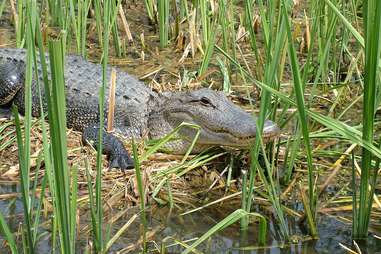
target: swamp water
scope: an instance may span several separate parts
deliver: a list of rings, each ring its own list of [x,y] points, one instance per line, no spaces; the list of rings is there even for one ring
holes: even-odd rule
[[[305,229],[293,219],[288,220],[289,229],[293,237],[293,244],[285,244],[280,241],[279,230],[274,219],[269,218],[267,240],[267,245],[263,247],[258,247],[257,238],[257,223],[251,223],[248,231],[241,232],[237,223],[217,233],[196,248],[200,252],[208,254],[287,254],[344,254],[348,252],[339,245],[340,243],[351,248],[351,225],[342,222],[332,216],[320,214],[317,222],[320,239],[316,240],[308,239]],[[189,245],[223,218],[223,213],[227,217],[229,213],[218,209],[207,209],[182,216],[176,211],[171,212],[166,208],[156,208],[147,213],[148,223],[148,232],[154,232],[148,245],[150,250],[155,250],[153,241],[159,246],[165,238],[169,239],[164,243],[169,247],[165,248],[169,254],[180,253],[185,249],[174,242],[177,240],[185,242]],[[8,224],[13,232],[17,232],[17,228],[22,221],[23,214],[22,201],[17,197],[0,200],[0,210],[7,219]],[[140,224],[138,218],[132,224],[110,249],[108,253],[115,253],[130,246],[130,251],[120,253],[139,253],[139,250],[132,247],[140,239]],[[52,253],[50,226],[40,226],[40,240],[37,246],[37,253]],[[381,254],[381,240],[375,238],[370,234],[367,245],[360,245],[362,253],[375,254]],[[0,196],[17,193],[19,190],[16,185],[0,184]],[[113,224],[111,230],[111,237],[131,217],[127,215],[125,219],[119,219],[117,223]],[[82,253],[86,244],[86,239],[79,239],[78,246],[78,253]],[[90,221],[89,216],[81,216],[81,221]],[[134,207],[126,215],[139,212]],[[3,249],[0,253],[7,253]],[[149,253],[159,253],[153,251]]]

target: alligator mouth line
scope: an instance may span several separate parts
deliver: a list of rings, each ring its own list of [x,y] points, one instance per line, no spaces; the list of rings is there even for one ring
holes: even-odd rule
[[[214,133],[228,135],[234,139],[238,142],[246,141],[257,138],[256,137],[256,135],[251,135],[243,137],[241,136],[237,136],[230,132],[223,129],[214,129],[209,127],[209,126],[201,124],[196,121],[192,123],[204,128],[212,137]],[[265,132],[265,127],[261,136],[263,140],[271,140],[274,138],[279,135],[280,131],[278,127],[276,127],[274,131]],[[195,119],[194,115],[188,112],[184,112],[179,110],[175,112],[180,112],[185,113],[191,117],[191,118]],[[238,144],[234,144],[238,147],[240,147],[240,145]],[[271,128],[275,127],[276,126],[272,126]]]
[[[212,135],[215,133],[226,135],[228,135],[239,142],[242,141],[246,141],[255,139],[257,137],[256,135],[252,135],[243,137],[241,136],[237,136],[230,132],[220,129],[212,129],[207,126],[204,126],[205,130]],[[270,140],[278,136],[281,130],[277,129],[276,130],[268,132],[263,132],[263,134],[261,136],[263,140]],[[237,144],[235,144],[239,146],[241,145]]]

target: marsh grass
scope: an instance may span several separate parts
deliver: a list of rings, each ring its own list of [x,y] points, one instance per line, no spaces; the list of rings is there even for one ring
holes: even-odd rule
[[[374,143],[374,132],[375,110],[377,95],[377,90],[380,90],[379,64],[381,48],[380,44],[381,40],[381,28],[373,24],[381,24],[381,1],[368,1],[363,4],[363,12],[365,15],[364,25],[365,37],[365,60],[364,91],[363,114],[363,122],[362,138],[370,143]],[[356,195],[354,198],[354,220],[353,234],[355,239],[366,239],[368,234],[368,230],[373,200],[373,196],[375,188],[378,171],[378,167],[372,166],[372,161],[374,156],[370,150],[363,148],[361,162],[360,197],[358,207],[356,205]]]
[[[304,89],[305,85],[302,82],[301,75],[295,49],[293,43],[290,24],[288,17],[289,10],[287,5],[283,1],[283,10],[282,8],[283,19],[281,20],[285,20],[286,28],[288,37],[289,53],[293,76],[294,89],[298,107],[299,119],[301,126],[302,133],[306,151],[308,172],[308,183],[309,203],[307,206],[305,202],[305,208],[309,224],[309,228],[312,236],[316,237],[318,233],[316,229],[316,224],[315,219],[316,215],[316,202],[317,202],[314,183],[315,179],[314,169],[312,163],[312,152],[309,135],[308,120],[304,109],[305,105],[304,96]]]
[[[169,37],[169,0],[158,0],[158,12],[159,28],[159,32],[160,46],[163,48],[167,46]]]
[[[154,0],[144,0],[144,1],[146,8],[146,9],[148,16],[152,22],[155,20],[154,7]]]
[[[63,41],[61,38],[60,40],[49,42],[49,48],[50,66],[52,81],[50,89],[46,90],[46,94],[52,94],[51,102],[47,104],[50,105],[49,116],[49,124],[51,132],[52,150],[52,158],[54,170],[56,201],[60,232],[61,249],[66,253],[75,253],[75,241],[72,240],[76,238],[72,235],[76,230],[71,228],[75,225],[73,225],[73,219],[75,223],[75,214],[70,213],[73,208],[75,212],[76,207],[71,207],[71,205],[76,203],[69,202],[71,198],[76,199],[75,192],[71,193],[70,186],[70,180],[67,161],[67,152],[66,133],[65,129],[66,125],[66,112],[65,97],[61,96],[64,92],[65,85],[64,76],[64,58]],[[49,87],[50,85],[45,84],[45,89]]]
[[[83,1],[79,0],[75,2],[76,1],[72,0],[70,2],[69,0],[70,12],[70,16],[72,25],[72,29],[74,30],[75,39],[76,43],[76,50],[81,56],[86,57],[87,28],[88,16],[91,4],[91,0],[87,0]],[[77,16],[75,12],[75,11],[77,10]]]

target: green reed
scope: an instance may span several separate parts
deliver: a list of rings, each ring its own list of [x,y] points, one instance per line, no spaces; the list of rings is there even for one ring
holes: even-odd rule
[[[76,212],[75,214],[77,196],[76,192],[77,184],[74,170],[74,176],[71,189],[70,186],[71,178],[69,174],[69,169],[67,165],[66,120],[66,113],[65,96],[61,95],[65,93],[64,66],[65,39],[61,37],[57,39],[49,39],[48,43],[49,49],[50,66],[47,65],[44,55],[41,34],[39,31],[39,22],[37,19],[36,28],[40,53],[40,59],[42,72],[44,83],[45,99],[40,98],[41,112],[42,112],[41,121],[43,128],[43,140],[46,169],[45,175],[49,183],[50,191],[52,197],[55,215],[53,224],[57,227],[60,243],[60,249],[66,253],[75,253],[76,231]],[[44,124],[43,105],[43,101],[45,101],[48,109],[51,145],[49,146],[47,134]],[[51,83],[48,78],[48,68],[50,69],[51,75]],[[60,35],[65,38],[65,31]],[[38,73],[34,74],[37,78]],[[35,62],[37,67],[37,58]]]
[[[217,22],[214,22],[213,28],[208,35],[208,39],[205,42],[205,50],[200,67],[199,68],[198,74],[199,76],[203,75],[206,71],[212,59],[213,54],[215,45],[216,32],[217,26]]]
[[[7,242],[7,244],[8,244],[12,254],[16,254],[19,253],[18,251],[16,242],[13,234],[7,224],[6,220],[3,215],[4,214],[0,213],[0,231],[2,235]]]
[[[58,41],[49,41],[49,46],[51,61],[50,69],[52,74],[52,85],[48,82],[47,75],[47,67],[44,60],[41,67],[45,78],[45,93],[52,95],[47,97],[50,124],[51,146],[47,145],[47,139],[45,130],[43,133],[45,155],[51,154],[56,159],[45,158],[47,169],[53,160],[55,181],[51,181],[49,172],[46,171],[42,184],[44,194],[47,181],[49,178],[50,188],[56,189],[50,192],[58,195],[53,197],[54,202],[57,206],[55,210],[58,212],[61,247],[65,253],[73,253],[75,241],[69,237],[69,230],[72,223],[70,223],[68,186],[66,140],[65,102],[63,94],[64,89],[63,66],[63,45],[62,40]],[[32,77],[37,75],[37,68],[32,68],[37,62],[36,48],[33,42],[38,41],[41,47],[42,38],[39,23],[36,1],[29,1],[26,6],[27,19],[26,36],[27,53],[26,62],[25,95],[24,143],[22,138],[21,125],[18,115],[17,109],[13,106],[19,151],[21,184],[24,209],[24,218],[26,234],[25,240],[23,243],[23,251],[29,253],[34,253],[37,240],[37,234],[43,198],[36,203],[35,194],[37,186],[37,177],[33,184],[32,192],[29,190],[31,185],[29,176],[30,170],[30,138],[32,103]],[[33,218],[31,214],[32,208],[37,205],[37,209]],[[38,88],[40,84],[38,79],[34,79]],[[39,166],[42,159],[43,158],[39,157]],[[38,166],[36,170],[37,174],[40,167]],[[43,119],[43,109],[41,109]],[[45,151],[51,149],[51,152]],[[42,101],[40,97],[41,106]]]
[[[266,55],[264,69],[264,74],[263,78],[264,82],[275,89],[279,89],[279,78],[280,68],[282,68],[281,57],[283,53],[286,37],[285,20],[281,18],[275,11],[276,5],[275,1],[269,1],[269,11],[265,13],[263,4],[260,7],[260,13],[263,27],[264,31],[265,49]],[[254,191],[254,184],[257,170],[261,176],[266,176],[257,163],[258,155],[261,150],[261,136],[265,120],[269,114],[276,107],[271,105],[271,93],[265,90],[262,90],[262,98],[260,104],[260,112],[257,121],[257,137],[250,151],[251,161],[249,179],[249,192],[247,196],[247,202],[246,211],[250,213]],[[268,180],[262,177],[262,181],[265,181],[265,185],[272,200],[276,215],[280,223],[281,233],[285,239],[289,239],[289,231],[285,222],[283,212],[280,207],[279,192],[277,185],[272,179],[272,171],[270,165],[266,165],[265,169],[266,169]],[[242,71],[242,67],[236,62],[232,62]],[[272,25],[274,23],[275,29],[269,29]],[[245,9],[251,9],[248,5]],[[250,16],[245,17],[249,20]]]
[[[364,23],[365,39],[365,64],[363,115],[363,120],[362,139],[371,143],[374,142],[374,128],[376,99],[377,89],[380,90],[379,69],[381,46],[381,29],[374,24],[381,24],[381,2],[376,0],[363,2]],[[372,164],[374,156],[370,150],[362,148],[361,170],[362,168],[360,183],[360,197],[358,207],[353,206],[356,211],[354,221],[353,238],[358,239],[367,238],[371,210],[378,171]]]
[[[122,48],[121,41],[120,37],[119,32],[118,22],[112,21],[111,22],[111,30],[114,46],[117,58],[122,56]],[[121,3],[121,1],[119,0],[115,6],[115,4],[111,4],[110,9],[111,7],[110,13],[111,11],[112,18],[115,19],[118,13],[119,7]]]
[[[31,96],[32,76],[38,77],[37,69],[41,68],[46,98],[43,99],[40,92],[41,119],[43,134],[43,140],[45,168],[45,173],[42,184],[43,194],[48,182],[53,204],[52,235],[52,250],[56,249],[57,232],[60,244],[59,249],[65,253],[76,253],[76,243],[77,176],[76,166],[69,172],[67,162],[65,105],[64,76],[64,58],[67,32],[63,30],[58,41],[49,39],[48,43],[49,49],[50,67],[46,62],[40,27],[36,2],[31,1],[26,4],[26,13],[23,17],[22,22],[26,22],[26,33],[18,37],[27,39],[26,43],[28,47],[25,89],[26,93],[25,100],[25,116],[24,127],[25,133],[30,133],[31,125]],[[29,253],[33,253],[38,238],[37,233],[40,216],[41,206],[43,198],[38,201],[34,198],[37,182],[33,183],[32,191],[29,191],[31,184],[29,180],[30,156],[30,135],[25,135],[23,144],[20,123],[16,114],[17,135],[19,148],[22,189],[23,189],[25,232],[23,249]],[[79,4],[79,18],[72,13],[71,19],[76,26],[77,49],[84,53],[86,37],[86,19],[83,15],[88,12],[89,2],[85,2],[82,8]],[[96,206],[92,206],[91,210],[97,214],[97,223],[93,226],[93,231],[97,231],[97,237],[94,242],[97,249],[101,250],[103,245],[102,228],[101,181],[99,169],[97,177]],[[105,6],[106,33],[104,37],[108,46],[108,32],[112,22],[115,22],[116,8],[114,8],[112,21],[109,6]],[[58,10],[59,6],[64,7],[60,1],[50,1],[51,13],[70,13],[65,8]],[[47,105],[50,131],[50,142],[44,122],[44,105]],[[68,16],[61,17],[51,19],[64,29],[68,24]],[[37,204],[35,216],[31,218],[30,211]],[[37,41],[40,52],[39,57],[36,52],[35,41]],[[32,69],[33,64],[37,66],[37,57],[42,66]],[[39,80],[35,78],[36,86],[40,87]],[[2,225],[3,231],[7,232],[6,225]],[[49,79],[48,75],[48,67],[52,73]],[[12,245],[10,249],[17,250],[16,246]],[[107,49],[103,58],[107,60]],[[15,242],[9,237],[9,243]],[[104,63],[104,70],[106,70],[107,63]],[[72,5],[72,10],[76,7]],[[31,202],[28,197],[32,197]]]
[[[138,156],[137,147],[135,142],[132,138],[133,156],[134,163],[135,169],[135,173],[140,200],[140,208],[142,228],[142,243],[143,253],[147,253],[147,222],[145,209],[146,191],[145,192],[146,187],[145,187],[141,170],[140,166],[140,162]]]
[[[164,48],[165,47],[166,47],[168,43],[169,33],[169,0],[158,0],[157,2],[158,10],[159,30],[160,47]]]
[[[209,41],[211,33],[211,25],[209,15],[210,10],[209,5],[209,1],[205,0],[198,0],[196,4],[196,8],[199,7],[200,14],[201,18],[201,24],[202,34],[203,44],[205,48],[207,47],[206,45],[210,44]]]
[[[362,171],[360,183],[360,199],[357,203],[357,193],[354,179],[356,178],[353,171],[352,184],[354,189],[353,206],[353,237],[356,239],[362,239],[366,238],[370,219],[370,215],[372,207],[374,189],[378,168],[371,165],[374,157],[380,158],[379,149],[373,146],[374,118],[375,106],[379,104],[380,93],[378,88],[379,84],[379,79],[377,74],[377,70],[380,66],[379,58],[380,56],[380,30],[374,24],[380,21],[381,9],[379,1],[369,1],[363,4],[363,13],[365,14],[364,25],[365,40],[360,33],[351,23],[349,19],[344,16],[339,7],[329,0],[324,0],[340,21],[355,39],[360,46],[365,49],[365,75],[363,95],[364,99],[363,110],[363,128],[362,135],[356,132],[356,141],[362,145],[362,154],[361,165]],[[351,9],[356,12],[357,5],[352,2]],[[354,20],[357,21],[356,14]],[[353,102],[350,106],[354,106]]]
[[[250,40],[250,45],[253,53],[254,53],[257,63],[260,63],[260,53],[257,46],[257,40],[254,29],[253,6],[253,0],[246,0],[245,3],[245,28],[247,29]],[[257,65],[260,66],[260,64]]]
[[[24,47],[25,43],[25,35],[26,17],[26,13],[25,13],[27,9],[26,6],[26,1],[20,0],[22,1],[17,1],[16,5],[17,3],[16,9],[14,15],[15,24],[16,42],[16,46],[19,48]]]
[[[35,243],[33,240],[33,230],[38,230],[32,228],[33,223],[32,218],[32,205],[30,199],[31,194],[30,187],[30,181],[29,177],[30,169],[30,142],[31,116],[32,106],[31,99],[32,101],[31,92],[33,69],[32,71],[33,63],[33,44],[34,38],[32,33],[33,29],[32,18],[36,17],[35,13],[36,5],[35,1],[31,2],[26,7],[26,13],[29,18],[27,25],[27,33],[26,37],[27,41],[27,52],[25,76],[25,100],[24,113],[25,117],[24,124],[24,136],[22,132],[17,108],[13,106],[12,110],[15,121],[17,142],[18,146],[18,152],[20,171],[20,182],[21,186],[24,216],[24,222],[25,224],[22,228],[22,236],[25,237],[25,245],[23,246],[26,253],[35,253]]]
[[[219,5],[220,5],[218,17],[219,22],[221,29],[222,43],[222,47],[225,52],[228,52],[229,42],[229,35],[228,31],[229,25],[228,27],[229,20],[229,16],[227,3],[228,4],[226,0],[219,0]],[[222,65],[220,62],[220,66]]]
[[[299,116],[305,149],[306,149],[307,160],[308,178],[309,207],[305,207],[306,213],[312,215],[312,217],[307,215],[310,228],[310,232],[312,236],[317,236],[315,218],[317,197],[316,196],[314,183],[315,179],[313,166],[312,163],[312,152],[309,135],[308,121],[305,110],[304,91],[305,86],[302,82],[301,75],[295,49],[293,43],[290,24],[288,17],[289,10],[287,10],[287,6],[283,0],[283,13],[288,37],[289,53],[290,59],[293,75],[294,89],[297,103]]]
[[[51,98],[47,99],[50,106],[49,111],[48,109],[50,131],[52,146],[52,151],[54,171],[56,200],[59,222],[61,246],[63,253],[75,253],[73,238],[72,239],[71,233],[76,232],[72,230],[72,220],[75,220],[75,215],[71,214],[71,205],[70,198],[76,198],[76,196],[69,197],[71,193],[70,186],[70,180],[67,163],[67,149],[66,126],[66,113],[65,96],[61,96],[65,94],[64,65],[64,57],[63,53],[64,44],[64,40],[60,39],[60,40],[49,41],[49,50],[51,77],[52,82],[50,90],[46,84],[45,87],[45,94],[51,94]]]
[[[20,126],[21,126],[18,114],[18,111],[16,107],[13,107],[13,112],[15,119],[17,141],[18,147],[18,151],[20,170],[20,181],[22,192],[22,196],[24,216],[24,220],[25,226],[21,229],[24,230],[21,235],[25,238],[24,253],[35,253],[34,250],[35,243],[33,242],[32,233],[31,210],[29,199],[29,168],[27,168],[24,159],[30,160],[30,154],[28,155],[25,154],[25,146],[28,144],[24,144],[21,130]]]
[[[109,43],[109,39],[111,24],[110,25],[111,17],[111,2],[107,1],[103,7],[103,11],[102,34],[103,41],[102,45],[103,49],[102,64],[102,85],[99,91],[99,117],[100,121],[99,126],[98,140],[99,140],[97,147],[97,160],[96,167],[97,175],[96,173],[95,192],[95,217],[94,215],[95,222],[92,223],[97,227],[93,228],[93,232],[95,237],[94,242],[94,247],[97,252],[101,252],[104,248],[103,227],[103,219],[102,196],[101,190],[102,186],[102,152],[103,146],[102,142],[103,138],[104,114],[105,89],[107,84],[107,67],[108,61]]]
[[[91,0],[83,0],[85,1],[80,0],[74,1],[76,0],[70,0],[69,2],[70,18],[75,37],[76,45],[76,50],[81,56],[86,57],[86,52],[87,32],[87,28],[88,16],[91,4]]]
[[[242,187],[241,204],[241,209],[245,210],[247,206],[246,201],[247,203],[247,172],[246,170],[242,170],[241,172],[242,178]],[[248,225],[247,217],[242,217],[240,222],[241,230],[246,230]]]
[[[144,1],[146,8],[148,16],[152,22],[155,20],[154,7],[154,0],[144,0]]]

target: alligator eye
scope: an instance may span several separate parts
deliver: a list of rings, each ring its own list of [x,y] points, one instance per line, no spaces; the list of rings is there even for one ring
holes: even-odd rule
[[[200,99],[200,103],[204,106],[214,107],[214,106],[211,102],[207,97],[203,97]]]

